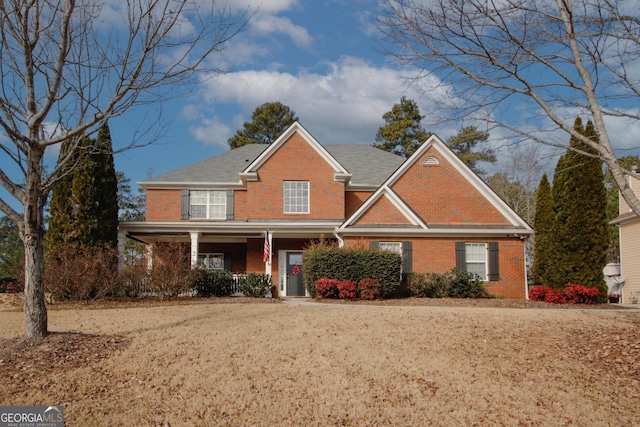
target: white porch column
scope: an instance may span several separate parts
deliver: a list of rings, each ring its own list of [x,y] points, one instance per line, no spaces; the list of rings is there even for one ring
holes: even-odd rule
[[[190,232],[191,244],[191,267],[193,268],[197,267],[198,256],[199,238],[199,233],[197,232]]]
[[[118,229],[117,237],[118,241],[117,245],[118,255],[118,271],[122,271],[124,269],[125,253],[126,236],[126,232]]]

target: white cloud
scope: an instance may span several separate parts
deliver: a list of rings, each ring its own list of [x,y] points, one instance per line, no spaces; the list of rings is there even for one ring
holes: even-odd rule
[[[304,27],[294,24],[287,18],[270,15],[259,15],[250,21],[250,30],[252,33],[260,36],[281,33],[288,36],[296,46],[304,48],[309,47],[312,43],[312,38]]]

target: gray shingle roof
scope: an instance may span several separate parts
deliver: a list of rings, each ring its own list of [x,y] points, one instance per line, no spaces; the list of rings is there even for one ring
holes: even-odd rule
[[[261,144],[253,144],[243,146],[179,169],[145,180],[141,185],[166,184],[177,184],[182,182],[207,184],[240,182],[239,174],[269,146]],[[394,154],[366,145],[325,145],[324,148],[348,171],[353,175],[350,184],[379,186],[403,163],[405,159]]]

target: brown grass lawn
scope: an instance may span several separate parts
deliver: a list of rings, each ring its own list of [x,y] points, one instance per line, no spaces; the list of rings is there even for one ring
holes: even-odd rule
[[[54,333],[36,346],[17,339],[23,332],[23,313],[15,309],[0,309],[0,374],[0,405],[64,405],[67,426],[422,426],[427,425],[450,426],[640,426],[640,312],[636,311],[412,305],[291,305],[273,302],[211,301],[196,300],[190,303],[136,303],[97,307],[75,304],[49,310],[49,327]]]

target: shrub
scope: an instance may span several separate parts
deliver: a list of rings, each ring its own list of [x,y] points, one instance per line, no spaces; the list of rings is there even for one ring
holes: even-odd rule
[[[239,279],[238,284],[238,288],[239,292],[248,297],[264,297],[271,293],[273,289],[271,276],[264,274],[260,274],[251,272],[253,273],[248,273]]]
[[[114,295],[118,292],[122,284],[120,273],[118,269],[118,255],[117,250],[109,247],[78,248],[70,247],[62,247],[57,250],[46,254],[45,263],[45,288],[51,295],[51,299],[91,300]]]
[[[330,277],[341,281],[345,280],[358,282],[364,278],[374,278],[380,283],[380,293],[382,297],[392,297],[401,279],[401,259],[400,255],[387,251],[368,249],[361,247],[344,249],[338,248],[334,245],[323,242],[311,244],[305,251],[303,262],[305,284],[310,294],[315,297],[316,288],[315,284],[317,280]]]
[[[439,273],[410,273],[407,278],[408,288],[412,296],[418,297],[439,298],[443,298],[449,296],[449,287],[452,280],[452,273],[437,274]]]
[[[340,281],[337,283],[338,295],[339,293],[339,298],[349,300],[355,300],[358,296],[358,289],[356,281]]]
[[[218,270],[198,269],[195,277],[194,284],[197,295],[203,297],[221,297],[230,296],[233,292],[234,285],[235,285],[232,272],[225,270]]]
[[[600,293],[599,289],[595,287],[588,288],[582,285],[574,284],[570,284],[562,291],[557,290],[547,287],[538,285],[533,287],[529,292],[529,297],[531,300],[542,301],[549,303],[564,304],[595,304],[598,300]]]
[[[595,304],[601,292],[596,287],[588,288],[582,285],[574,284],[570,284],[563,291],[567,304]]]
[[[484,288],[483,282],[475,273],[452,271],[452,279],[449,286],[449,296],[456,298],[480,298],[488,295]]]
[[[364,300],[372,300],[380,298],[380,284],[377,280],[370,278],[363,278],[358,283],[358,287],[359,297]]]
[[[317,297],[325,299],[334,298],[338,298],[339,294],[338,287],[338,279],[330,279],[325,277],[315,281],[314,287]]]
[[[199,276],[199,270],[191,268],[189,252],[184,244],[179,242],[172,242],[168,243],[156,244],[154,251],[154,260],[152,268],[149,274],[147,285],[147,291],[153,294],[160,299],[167,297],[175,297],[193,290],[195,282]]]

